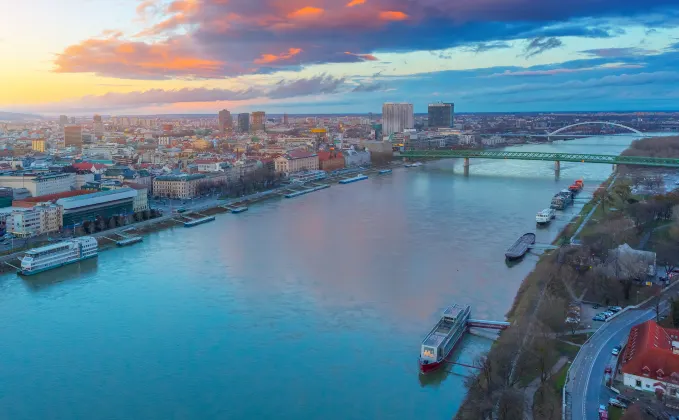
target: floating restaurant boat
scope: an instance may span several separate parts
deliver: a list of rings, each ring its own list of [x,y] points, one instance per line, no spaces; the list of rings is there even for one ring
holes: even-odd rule
[[[195,219],[190,221],[184,222],[184,227],[191,227],[195,226],[215,220],[215,216],[206,216],[208,217],[204,217],[197,219]]]
[[[98,245],[97,241],[94,237],[84,236],[79,238],[75,238],[57,243],[33,249],[28,251],[21,260],[21,269],[19,273],[23,275],[31,275],[91,258],[97,257],[98,253]]]
[[[422,342],[419,360],[420,373],[428,373],[440,367],[450,355],[456,346],[461,340],[468,327],[468,323],[471,313],[471,308],[467,305],[465,306],[453,304],[444,311],[441,318],[436,325],[429,333]]]
[[[140,236],[134,236],[136,237],[132,237],[117,241],[116,245],[120,247],[131,245],[143,241],[143,238]]]
[[[509,247],[505,254],[505,257],[510,260],[518,259],[524,256],[525,254],[535,242],[536,236],[534,233],[527,233],[518,238],[517,240],[513,245]]]
[[[368,179],[368,176],[361,174],[351,178],[344,179],[339,181],[339,184],[347,184],[363,180]]]
[[[414,162],[416,163],[406,164],[405,163],[404,167],[409,168],[414,167],[418,167],[424,165],[420,162]]]
[[[384,170],[379,170],[378,174],[383,175],[381,174],[385,174],[392,173],[392,169],[382,169]]]
[[[555,218],[556,214],[555,210],[551,208],[547,208],[537,213],[536,218],[536,222],[539,224],[547,224],[551,222],[551,220]]]

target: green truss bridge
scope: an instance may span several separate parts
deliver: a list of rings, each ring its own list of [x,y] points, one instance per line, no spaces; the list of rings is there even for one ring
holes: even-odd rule
[[[469,158],[525,160],[548,161],[555,161],[555,170],[560,170],[560,162],[602,163],[616,165],[620,164],[629,165],[637,165],[661,167],[672,167],[679,168],[679,159],[632,156],[600,155],[596,154],[566,153],[525,152],[505,151],[467,150],[410,150],[401,152],[399,156],[405,158],[465,158],[464,165],[469,167]]]

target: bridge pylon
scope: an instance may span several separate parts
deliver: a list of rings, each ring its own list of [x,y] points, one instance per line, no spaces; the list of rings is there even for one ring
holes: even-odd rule
[[[558,160],[554,162],[554,168],[555,172],[560,172],[560,160],[559,162]]]

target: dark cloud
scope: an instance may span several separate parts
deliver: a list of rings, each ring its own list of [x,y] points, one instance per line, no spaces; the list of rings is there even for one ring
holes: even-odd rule
[[[581,51],[581,53],[593,56],[600,57],[610,58],[619,57],[642,56],[652,54],[657,51],[650,50],[634,47],[622,47],[620,48],[608,48],[594,49]]]
[[[543,53],[550,50],[563,46],[563,42],[559,39],[554,37],[548,38],[543,37],[539,37],[528,41],[527,45],[525,46],[523,55],[526,59]]]
[[[525,51],[527,57],[560,46],[558,36],[610,37],[619,35],[624,25],[634,21],[653,27],[679,25],[679,7],[675,0],[597,0],[486,0],[479,2],[440,0],[413,1],[407,0],[371,0],[349,7],[343,1],[319,0],[308,3],[301,0],[209,0],[195,1],[175,0],[162,10],[166,14],[141,33],[151,37],[126,38],[117,33],[98,39],[89,39],[67,48],[55,60],[55,72],[92,72],[107,76],[133,78],[201,77],[212,78],[299,68],[308,64],[356,62],[375,59],[372,53],[438,50],[459,46],[471,46],[480,52],[503,47],[506,42],[518,39],[540,40]]]
[[[312,95],[337,93],[345,82],[345,78],[337,78],[326,75],[320,75],[315,77],[298,79],[291,81],[283,80],[276,84],[274,88],[267,93],[267,97],[274,99],[279,99],[291,97]]]
[[[372,92],[385,91],[387,88],[385,84],[378,82],[371,82],[367,83],[361,83],[353,88],[351,91],[354,92]]]
[[[511,48],[512,45],[510,43],[502,41],[497,41],[493,42],[481,42],[469,45],[464,48],[467,51],[473,52],[479,54],[477,53],[482,53],[487,51],[499,49],[506,49]]]

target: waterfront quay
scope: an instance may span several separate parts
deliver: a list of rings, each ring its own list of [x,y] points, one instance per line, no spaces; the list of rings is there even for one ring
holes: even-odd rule
[[[472,372],[460,365],[425,376],[418,375],[419,345],[444,308],[454,302],[471,305],[478,319],[503,319],[523,279],[533,268],[537,257],[529,253],[518,265],[506,265],[503,255],[508,245],[524,232],[535,231],[539,243],[549,243],[581,208],[578,204],[559,216],[548,228],[535,230],[535,213],[548,205],[553,193],[582,177],[592,188],[610,176],[609,165],[564,164],[558,181],[549,163],[476,160],[472,176],[464,177],[460,160],[441,160],[410,168],[347,185],[337,185],[293,199],[266,199],[240,214],[219,214],[215,221],[187,229],[179,227],[147,233],[142,242],[128,247],[112,247],[95,260],[23,279],[11,273],[0,278],[3,295],[0,357],[4,362],[0,418],[89,418],[98,411],[112,418],[168,419],[180,415],[192,418],[268,418],[389,419],[451,418],[465,398],[464,377]],[[469,365],[492,345],[489,339],[469,334],[452,357]],[[576,147],[580,140],[608,155],[626,148],[618,136],[613,142],[602,139],[577,140],[562,147]],[[25,395],[42,395],[27,404]]]

